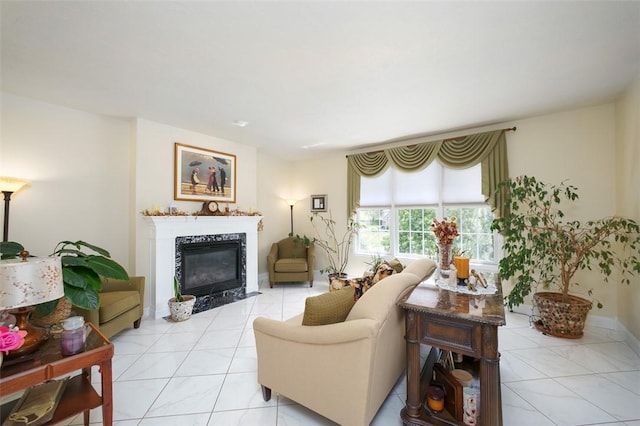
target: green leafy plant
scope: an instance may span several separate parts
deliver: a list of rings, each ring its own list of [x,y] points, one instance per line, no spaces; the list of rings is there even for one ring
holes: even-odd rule
[[[310,219],[316,235],[315,237],[302,236],[296,235],[296,240],[302,240],[306,247],[312,243],[326,253],[329,264],[327,267],[320,269],[320,273],[335,274],[344,274],[348,263],[353,239],[358,232],[362,225],[350,218],[348,222],[347,227],[341,237],[338,237],[335,227],[336,223],[332,216],[331,211],[329,211],[329,217],[317,213],[313,213]]]
[[[610,217],[582,222],[577,220],[567,220],[560,207],[578,199],[577,188],[563,182],[558,185],[548,184],[527,176],[520,176],[499,184],[497,189],[506,195],[504,205],[511,213],[493,221],[491,228],[504,236],[504,256],[499,263],[499,274],[502,279],[513,279],[514,287],[506,298],[509,308],[524,303],[524,298],[540,286],[561,292],[565,301],[571,288],[580,284],[572,279],[578,270],[598,270],[606,283],[616,268],[620,270],[621,283],[629,284],[631,275],[640,272],[640,261],[638,251],[640,247],[640,226],[636,221],[622,217]],[[592,296],[592,289],[587,293]],[[602,304],[598,302],[599,309]]]
[[[90,310],[98,309],[100,301],[100,291],[102,287],[101,277],[121,280],[125,280],[129,278],[127,273],[122,266],[110,258],[109,252],[102,248],[83,241],[61,241],[56,246],[51,256],[60,256],[61,260],[65,295],[73,305],[83,309]],[[37,310],[44,315],[52,312],[57,305],[57,300],[39,305]]]
[[[173,286],[175,302],[183,302],[184,298],[180,290],[180,285],[178,280],[176,276],[174,276],[173,281]]]
[[[18,256],[20,252],[24,250],[24,247],[20,243],[9,241],[5,242],[0,242],[0,259],[4,260],[5,259],[12,259]]]
[[[380,265],[384,262],[384,258],[379,254],[376,253],[371,255],[371,259],[369,262],[365,262],[365,264],[369,265],[369,270],[375,272]]]

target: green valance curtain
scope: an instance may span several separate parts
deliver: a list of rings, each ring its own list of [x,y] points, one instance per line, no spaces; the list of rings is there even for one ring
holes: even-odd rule
[[[506,140],[504,135],[505,129],[470,135],[457,139],[426,142],[388,149],[371,153],[348,155],[347,192],[347,213],[349,218],[359,206],[360,198],[360,176],[375,177],[383,173],[391,166],[406,172],[419,171],[425,168],[436,158],[443,166],[454,169],[465,169],[481,162],[482,180],[482,193],[497,217],[503,217],[503,194],[496,194],[496,189],[499,182],[508,179]]]

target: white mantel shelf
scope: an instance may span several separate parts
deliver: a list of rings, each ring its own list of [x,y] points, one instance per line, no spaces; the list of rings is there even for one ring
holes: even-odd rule
[[[175,238],[183,236],[210,235],[236,233],[246,233],[246,255],[247,263],[246,268],[247,278],[246,289],[247,293],[258,291],[258,246],[257,229],[261,216],[144,216],[145,221],[148,225],[149,270],[147,275],[149,279],[148,289],[152,305],[152,315],[157,319],[169,315],[167,302],[173,295],[172,283],[175,272]]]

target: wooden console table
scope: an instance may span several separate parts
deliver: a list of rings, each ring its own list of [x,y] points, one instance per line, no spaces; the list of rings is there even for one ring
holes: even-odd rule
[[[111,362],[114,352],[113,344],[94,326],[88,322],[91,331],[86,338],[85,351],[71,356],[62,356],[60,348],[60,336],[52,336],[34,355],[32,359],[9,365],[2,365],[0,372],[0,398],[52,379],[69,374],[81,369],[83,373],[77,375],[69,380],[54,416],[48,424],[54,424],[83,412],[85,425],[89,425],[89,410],[102,405],[103,425],[111,426],[113,419],[112,384],[112,366]],[[96,392],[91,383],[91,366],[98,366],[101,374],[101,390],[102,397]],[[9,415],[11,408],[18,402],[16,400],[7,403],[0,408],[2,420]]]
[[[451,414],[446,412],[434,413],[424,408],[426,388],[431,378],[431,371],[422,371],[420,364],[420,343],[451,351],[479,359],[480,404],[478,425],[491,426],[502,426],[502,415],[497,326],[506,325],[501,287],[497,282],[498,292],[492,295],[469,295],[436,287],[433,278],[417,287],[398,303],[406,312],[407,378],[407,398],[406,405],[401,412],[403,424],[412,426],[435,425],[460,425]]]

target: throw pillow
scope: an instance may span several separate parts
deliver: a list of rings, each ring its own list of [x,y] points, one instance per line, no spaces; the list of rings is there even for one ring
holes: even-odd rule
[[[393,268],[387,264],[385,263],[381,263],[376,270],[372,280],[372,284],[375,284],[381,280],[387,277],[392,275],[395,272]]]
[[[355,302],[354,297],[354,287],[347,286],[343,289],[327,293],[313,297],[308,297],[305,302],[305,310],[303,316],[302,325],[314,326],[332,324],[344,321],[349,313]]]
[[[393,259],[389,261],[384,261],[392,268],[393,268],[396,273],[400,273],[402,272],[404,268],[401,262],[396,258]]]

